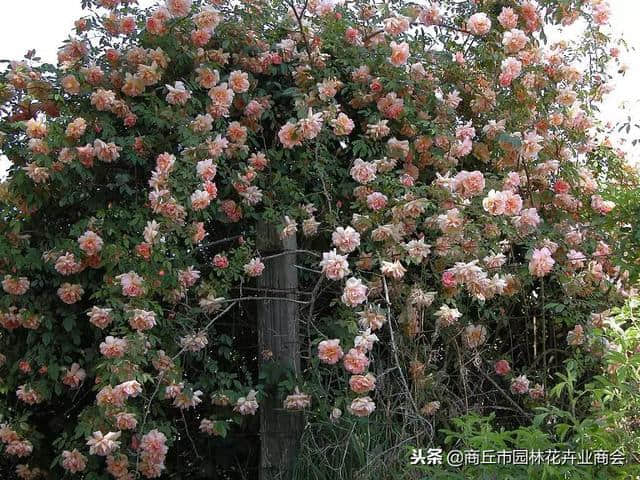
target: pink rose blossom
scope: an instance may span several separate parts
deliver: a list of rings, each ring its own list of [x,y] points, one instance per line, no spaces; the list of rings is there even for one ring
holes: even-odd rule
[[[344,368],[349,372],[353,374],[362,374],[367,368],[369,364],[369,360],[367,356],[362,352],[358,349],[352,348],[343,358]]]
[[[58,296],[64,303],[69,304],[73,304],[79,301],[84,293],[84,290],[81,285],[77,284],[63,283],[57,291]]]
[[[503,359],[501,359],[496,362],[494,366],[494,369],[497,375],[504,376],[508,374],[511,370],[511,368],[508,361]]]
[[[236,411],[242,415],[255,415],[259,407],[258,403],[256,399],[257,392],[251,390],[246,397],[239,397],[233,410]]]
[[[357,394],[365,394],[375,389],[376,383],[376,379],[370,372],[366,375],[354,375],[350,377],[349,382],[349,386],[352,391]]]
[[[370,397],[361,397],[353,400],[348,409],[349,413],[361,417],[369,416],[376,408],[375,404]]]
[[[409,44],[405,42],[399,43],[399,44],[394,41],[391,41],[390,46],[392,51],[389,60],[394,66],[398,67],[406,64],[410,54]]]
[[[337,363],[343,356],[343,352],[340,346],[340,339],[333,339],[331,340],[327,340],[321,341],[318,345],[318,357],[321,362],[332,365]]]
[[[100,308],[95,306],[86,314],[89,318],[90,323],[101,329],[105,328],[112,322],[111,313],[112,309],[106,308]]]
[[[112,336],[107,336],[104,342],[101,343],[99,347],[101,354],[108,358],[119,358],[123,357],[127,349],[128,343],[126,339],[117,338]]]
[[[529,272],[534,276],[539,277],[543,277],[550,273],[555,262],[550,251],[546,246],[540,249],[534,249],[532,255],[529,265]]]
[[[323,258],[320,264],[322,271],[329,280],[341,280],[346,274],[350,273],[349,265],[347,261],[347,256],[338,255],[335,249],[331,251],[323,253]]]
[[[89,453],[93,455],[106,456],[112,453],[119,448],[120,444],[118,440],[122,432],[108,432],[105,436],[99,431],[95,431],[86,443],[90,448]]]
[[[526,394],[529,389],[529,381],[525,375],[520,375],[511,381],[510,389],[512,393],[517,394]]]
[[[491,27],[491,22],[489,18],[486,14],[481,12],[475,14],[470,17],[467,23],[467,27],[469,31],[475,35],[486,35],[490,31]]]
[[[367,295],[367,288],[360,279],[351,278],[347,280],[347,281],[341,298],[342,302],[351,307],[354,307],[366,301]]]
[[[61,464],[64,469],[72,473],[81,472],[85,470],[87,462],[87,458],[83,455],[76,449],[70,451],[66,450],[62,452],[62,460]]]
[[[125,274],[121,274],[115,278],[119,280],[122,288],[122,294],[126,296],[132,297],[136,297],[140,296],[144,293],[142,287],[143,283],[143,279],[136,273],[131,271]]]
[[[367,206],[372,210],[377,211],[382,209],[386,206],[388,199],[385,195],[379,192],[374,192],[370,194],[366,197]]]
[[[243,268],[246,274],[251,277],[257,277],[263,274],[265,266],[259,258],[252,258],[248,263],[243,266]]]

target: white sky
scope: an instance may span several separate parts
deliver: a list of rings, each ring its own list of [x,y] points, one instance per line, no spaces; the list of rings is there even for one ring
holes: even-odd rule
[[[50,63],[55,63],[57,48],[72,30],[74,21],[83,15],[79,0],[0,0],[0,59],[20,59],[29,50],[35,48],[39,56]],[[622,60],[629,68],[626,76],[616,80],[614,92],[608,95],[603,106],[602,119],[614,123],[625,119],[627,114],[623,107],[640,121],[640,52],[623,53]],[[640,29],[637,24],[640,17],[640,0],[609,0],[612,7],[611,29],[617,35],[622,35],[630,45],[640,51]],[[0,179],[4,176],[8,164],[6,157],[0,156]],[[157,2],[153,0],[138,0],[143,7]],[[633,163],[637,163],[638,158],[631,158]],[[624,150],[631,151],[630,144]]]

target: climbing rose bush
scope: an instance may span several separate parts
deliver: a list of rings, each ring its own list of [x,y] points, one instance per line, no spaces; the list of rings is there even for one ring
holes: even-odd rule
[[[0,354],[2,467],[25,479],[76,473],[87,478],[153,478],[199,468],[208,439],[252,430],[270,381],[286,410],[305,412],[308,422],[326,427],[391,420],[405,426],[393,442],[413,436],[428,445],[450,416],[496,410],[508,422],[548,401],[546,392],[561,361],[577,353],[594,372],[604,351],[616,347],[598,337],[608,309],[629,295],[629,274],[617,265],[622,244],[616,228],[599,228],[617,210],[600,185],[633,176],[592,113],[608,89],[608,65],[618,62],[619,48],[604,34],[610,6],[603,0],[492,0],[424,2],[168,0],[145,10],[130,0],[82,0],[88,11],[58,53],[58,66],[40,64],[33,52],[0,74],[0,142],[12,163],[8,180],[2,184]],[[251,287],[269,268],[270,254],[255,248],[258,220],[276,225],[281,238],[297,237],[304,372],[271,378],[258,374],[255,346],[255,300],[271,294]],[[582,41],[549,43],[544,32],[586,19],[586,32]]]

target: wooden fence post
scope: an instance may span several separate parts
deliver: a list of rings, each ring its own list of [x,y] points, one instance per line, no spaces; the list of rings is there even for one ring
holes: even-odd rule
[[[294,463],[303,426],[301,414],[284,410],[281,398],[271,395],[260,403],[260,435],[261,441],[260,480],[287,480],[291,478],[293,462]],[[258,302],[257,309],[258,336],[260,367],[270,361],[280,362],[293,368],[296,374],[300,374],[300,346],[297,304],[286,300],[263,300]],[[258,288],[268,289],[265,296],[297,299],[298,282],[295,252],[266,260],[264,272],[258,279]],[[274,225],[259,222],[256,245],[263,257],[298,249],[295,235],[281,241]],[[262,356],[265,352],[272,356],[270,360]]]

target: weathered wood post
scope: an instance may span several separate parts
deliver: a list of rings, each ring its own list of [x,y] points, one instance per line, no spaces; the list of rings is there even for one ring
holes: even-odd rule
[[[272,395],[262,401],[260,408],[260,431],[261,443],[260,480],[288,480],[291,476],[293,463],[295,458],[302,429],[302,415],[284,410],[281,398]],[[261,370],[265,362],[280,362],[293,368],[296,374],[300,374],[300,347],[297,304],[286,300],[263,300],[258,302],[257,309],[258,335]],[[295,299],[298,286],[298,278],[295,266],[296,254],[292,253],[265,260],[265,271],[258,279],[258,288],[266,290],[265,296]],[[298,249],[295,236],[281,240],[275,226],[263,222],[259,223],[256,244],[263,257]],[[269,360],[263,354],[272,355]]]

